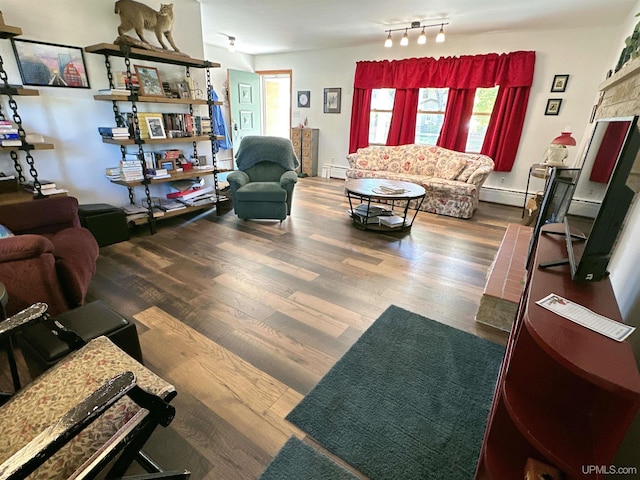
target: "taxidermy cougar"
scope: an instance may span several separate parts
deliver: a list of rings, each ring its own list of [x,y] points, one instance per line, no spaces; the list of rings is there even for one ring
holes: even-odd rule
[[[171,32],[174,20],[173,4],[161,4],[160,10],[156,11],[146,5],[133,0],[118,0],[115,4],[115,13],[120,15],[121,23],[117,31],[121,36],[131,29],[134,29],[141,41],[148,44],[143,35],[143,30],[146,29],[154,32],[163,49],[167,49],[162,37],[163,34],[167,39],[175,51],[180,52],[174,43]]]

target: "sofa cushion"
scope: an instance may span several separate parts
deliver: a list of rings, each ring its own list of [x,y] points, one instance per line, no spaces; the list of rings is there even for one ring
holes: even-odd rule
[[[435,168],[434,176],[440,178],[448,180],[455,180],[457,177],[467,165],[466,159],[462,157],[451,155],[443,155],[438,158]]]

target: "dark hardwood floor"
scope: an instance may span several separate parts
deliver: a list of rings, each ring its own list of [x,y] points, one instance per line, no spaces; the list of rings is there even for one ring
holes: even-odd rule
[[[177,416],[169,428],[156,430],[146,449],[164,468],[189,468],[194,479],[256,479],[290,435],[305,436],[283,418],[387,307],[394,304],[433,319],[504,344],[507,335],[474,322],[488,269],[500,244],[507,224],[521,222],[521,209],[482,202],[470,221],[419,212],[410,234],[382,234],[354,229],[345,213],[348,206],[341,179],[301,178],[295,191],[291,218],[284,221],[240,221],[233,212],[176,218],[160,223],[156,236],[141,226],[129,241],[102,248],[88,300],[101,299],[137,323],[146,366],[177,386]]]

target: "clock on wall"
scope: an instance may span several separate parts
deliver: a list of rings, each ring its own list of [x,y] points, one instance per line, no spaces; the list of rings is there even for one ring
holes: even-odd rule
[[[306,108],[310,107],[310,91],[298,91],[297,93],[298,103],[298,107],[301,108]]]

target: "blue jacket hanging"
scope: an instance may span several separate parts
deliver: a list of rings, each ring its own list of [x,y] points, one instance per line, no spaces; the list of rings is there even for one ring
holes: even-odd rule
[[[212,109],[213,114],[212,123],[213,133],[217,136],[223,136],[225,139],[215,140],[213,143],[216,154],[220,150],[231,149],[233,145],[222,113],[221,106],[213,104]],[[215,91],[212,87],[210,90],[211,100],[215,102],[219,100]]]

